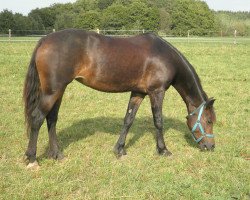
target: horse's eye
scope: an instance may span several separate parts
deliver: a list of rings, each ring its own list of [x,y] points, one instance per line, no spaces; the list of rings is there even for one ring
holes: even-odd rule
[[[212,124],[212,121],[210,120],[207,121],[208,124]]]

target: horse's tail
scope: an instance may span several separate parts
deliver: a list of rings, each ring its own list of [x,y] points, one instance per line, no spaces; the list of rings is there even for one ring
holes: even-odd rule
[[[32,120],[32,113],[38,105],[41,96],[40,93],[41,93],[40,88],[40,81],[38,73],[36,66],[36,62],[35,61],[37,50],[41,44],[42,42],[42,40],[40,40],[33,52],[26,76],[23,93],[24,107],[25,120],[26,124],[28,138],[30,132]]]

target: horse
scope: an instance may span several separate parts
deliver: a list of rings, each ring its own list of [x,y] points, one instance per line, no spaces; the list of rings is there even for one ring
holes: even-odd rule
[[[182,98],[187,108],[187,125],[191,131],[193,138],[198,144],[201,150],[213,150],[215,146],[213,128],[216,118],[213,106],[215,99],[208,97],[202,88],[200,80],[194,68],[182,54],[174,47],[169,43],[153,33],[146,33],[126,38],[110,37],[95,33],[77,29],[67,29],[47,35],[39,41],[33,52],[26,76],[23,93],[25,116],[27,132],[29,139],[28,146],[24,156],[29,164],[37,163],[36,158],[37,141],[40,128],[46,118],[49,138],[49,157],[62,160],[63,156],[59,149],[56,133],[56,125],[58,117],[58,113],[64,92],[68,84],[75,80],[89,87],[99,91],[112,93],[127,92],[131,92],[131,94],[119,139],[114,147],[114,152],[118,157],[126,155],[125,146],[126,137],[141,103],[147,94],[150,100],[154,123],[156,130],[156,144],[157,150],[160,155],[170,156],[172,154],[168,149],[165,143],[163,135],[162,105],[166,90],[171,86],[175,88]]]

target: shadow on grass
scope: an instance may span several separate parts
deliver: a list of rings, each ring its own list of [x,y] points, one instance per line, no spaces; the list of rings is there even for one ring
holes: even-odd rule
[[[75,122],[69,127],[58,132],[58,139],[60,148],[62,151],[67,148],[70,144],[75,142],[86,138],[98,132],[108,133],[113,135],[117,135],[117,139],[122,128],[123,122],[123,118],[101,117],[94,118],[90,118],[81,120]],[[155,126],[154,128],[152,117],[142,117],[140,118],[136,118],[129,132],[134,132],[128,134],[133,134],[132,138],[126,141],[126,149],[132,146],[147,132],[151,132],[155,136]],[[176,119],[164,117],[164,133],[168,135],[168,131],[171,127],[171,129],[177,130],[183,134],[186,140],[190,146],[197,147],[193,140],[189,131],[185,123]],[[45,153],[38,158],[40,159],[44,158],[48,155]],[[48,146],[45,151],[48,152]]]

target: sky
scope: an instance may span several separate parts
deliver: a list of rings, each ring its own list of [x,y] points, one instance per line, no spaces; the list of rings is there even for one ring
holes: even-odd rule
[[[47,7],[55,3],[68,3],[68,2],[72,3],[76,1],[77,0],[0,0],[0,12],[5,9],[12,10],[10,11],[21,13],[25,15],[29,15],[27,14],[33,9],[38,8]]]
[[[74,2],[77,0],[0,0],[0,12],[5,9],[7,9],[13,11],[14,13],[18,12],[23,14],[26,15],[33,9],[38,8],[47,7],[55,3],[61,3]],[[241,11],[250,11],[250,0],[203,0],[206,1],[210,9],[217,10]]]
[[[203,0],[208,3],[209,8],[217,11],[219,10],[236,11],[250,11],[250,0]]]

